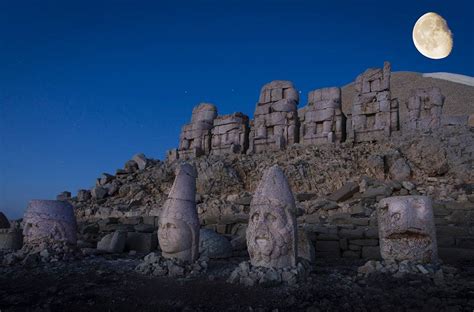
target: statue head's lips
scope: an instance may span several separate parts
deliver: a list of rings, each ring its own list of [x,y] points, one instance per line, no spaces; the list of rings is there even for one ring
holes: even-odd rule
[[[294,266],[296,262],[296,231],[295,208],[294,198],[289,185],[281,169],[277,166],[273,166],[265,172],[254,194],[251,204],[249,225],[247,229],[247,240],[248,248],[252,264],[256,266],[273,267],[277,268]]]
[[[196,190],[196,181],[197,173],[193,166],[184,163],[179,165],[176,171],[176,176],[171,190],[160,217],[160,224],[158,232],[158,239],[163,252],[163,256],[170,258],[179,258],[186,261],[194,261],[198,255],[199,227],[199,221],[197,213],[195,200]]]

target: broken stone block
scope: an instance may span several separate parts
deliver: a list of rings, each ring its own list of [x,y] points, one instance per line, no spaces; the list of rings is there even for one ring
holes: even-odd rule
[[[80,202],[82,202],[90,200],[92,196],[91,193],[91,191],[82,189],[78,191],[77,196],[77,200]]]
[[[354,182],[348,182],[335,192],[331,194],[328,198],[330,200],[338,202],[343,201],[344,201],[350,198],[356,193],[359,191],[359,184]]]
[[[409,179],[411,175],[411,169],[405,159],[401,158],[399,158],[399,159],[395,161],[389,170],[390,175],[393,180],[402,181]]]
[[[91,190],[91,194],[92,198],[97,199],[102,199],[106,197],[108,193],[108,189],[105,188],[100,186],[96,186]]]
[[[0,213],[0,229],[2,229],[6,228],[6,229],[10,228],[10,223],[6,216],[1,212]]]
[[[201,229],[200,234],[199,251],[201,256],[206,256],[212,259],[216,259],[229,258],[232,254],[233,249],[231,243],[223,236],[211,230],[207,229]]]
[[[0,250],[16,250],[21,249],[21,248],[23,244],[23,236],[20,230],[18,229],[10,228],[2,228],[4,229],[0,229]]]
[[[98,242],[97,247],[98,250],[107,252],[112,253],[121,253],[124,251],[127,239],[127,232],[119,231],[114,231],[116,232],[112,233],[106,235]]]
[[[137,165],[139,170],[144,170],[146,167],[148,163],[148,161],[146,157],[143,153],[140,153],[133,156],[132,159]]]

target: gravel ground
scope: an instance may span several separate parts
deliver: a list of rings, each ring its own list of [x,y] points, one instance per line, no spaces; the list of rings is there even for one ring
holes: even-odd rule
[[[101,256],[67,263],[53,263],[32,267],[0,267],[0,311],[7,311],[273,311],[474,311],[474,263],[459,266],[457,276],[435,283],[431,278],[421,275],[409,275],[399,278],[377,273],[367,277],[357,276],[357,269],[363,262],[352,260],[318,261],[314,267],[314,271],[306,282],[295,287],[284,286],[265,288],[260,286],[250,287],[229,284],[225,281],[233,269],[244,258],[233,258],[229,260],[211,261],[207,274],[193,279],[176,279],[165,277],[151,277],[138,274],[133,270],[141,259],[134,257]]]

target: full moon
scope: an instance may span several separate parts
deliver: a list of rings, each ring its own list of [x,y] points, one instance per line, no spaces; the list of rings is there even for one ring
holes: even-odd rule
[[[429,12],[420,17],[415,24],[413,31],[413,41],[415,46],[420,53],[425,56],[432,59],[441,59],[447,57],[451,52],[453,45],[453,41],[452,34],[445,19],[439,15],[433,12]]]

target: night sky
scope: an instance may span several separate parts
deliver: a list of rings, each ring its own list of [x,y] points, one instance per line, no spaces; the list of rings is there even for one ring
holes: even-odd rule
[[[261,85],[275,79],[292,80],[302,93],[300,107],[305,105],[307,92],[322,87],[346,85],[368,67],[381,67],[385,59],[391,61],[393,71],[450,72],[474,76],[474,1],[335,1],[239,1],[210,1],[0,1],[0,209],[10,218],[20,218],[29,199],[53,199],[60,191],[69,190],[75,195],[78,189],[92,187],[101,172],[113,173],[136,153],[141,152],[152,158],[163,159],[166,150],[177,146],[181,126],[189,121],[193,106],[205,100],[216,104],[221,115],[241,111],[252,117]],[[454,36],[454,46],[451,56],[442,60],[431,60],[418,53],[412,42],[412,27],[419,17],[430,10],[444,16]]]

